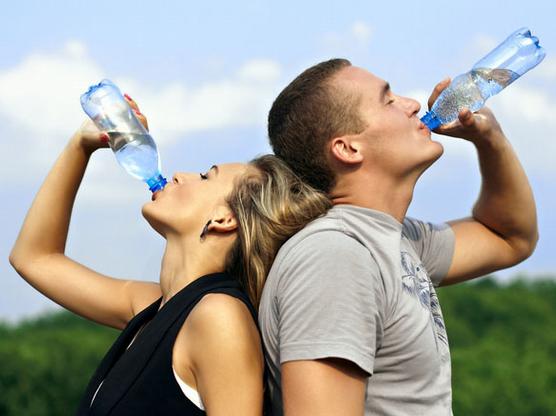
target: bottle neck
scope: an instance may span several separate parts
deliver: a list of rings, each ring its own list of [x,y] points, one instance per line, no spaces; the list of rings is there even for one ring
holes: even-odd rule
[[[428,112],[421,118],[421,122],[423,122],[431,131],[437,128],[442,124],[441,122],[435,113],[432,110]]]
[[[157,191],[161,190],[166,186],[167,182],[166,178],[165,178],[160,174],[158,174],[147,180],[146,181],[147,185],[149,186],[149,190],[153,193]]]

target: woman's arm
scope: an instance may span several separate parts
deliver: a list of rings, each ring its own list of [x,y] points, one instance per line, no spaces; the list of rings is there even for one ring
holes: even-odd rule
[[[69,225],[73,204],[87,165],[92,154],[97,148],[109,146],[103,141],[104,133],[99,132],[91,122],[86,122],[73,136],[55,163],[38,192],[28,212],[9,258],[11,264],[24,279],[42,293],[65,308],[94,321],[116,328],[123,328],[136,312],[143,308],[160,296],[160,290],[157,284],[130,280],[115,279],[96,272],[76,262],[64,255]]]
[[[240,300],[224,294],[213,293],[207,295],[195,306],[178,335],[174,349],[174,365],[178,364],[177,372],[192,371],[196,384],[196,388],[203,401],[208,416],[261,416],[263,407],[263,382],[264,362],[258,329],[246,305]],[[186,360],[178,360],[181,353]]]

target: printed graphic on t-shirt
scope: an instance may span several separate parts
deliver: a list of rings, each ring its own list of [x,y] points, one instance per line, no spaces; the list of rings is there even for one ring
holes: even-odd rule
[[[423,307],[430,313],[434,326],[438,350],[442,359],[449,359],[449,351],[447,334],[438,298],[433,285],[425,269],[421,263],[416,265],[414,259],[408,252],[401,251],[402,279],[402,284],[404,291],[417,299]]]

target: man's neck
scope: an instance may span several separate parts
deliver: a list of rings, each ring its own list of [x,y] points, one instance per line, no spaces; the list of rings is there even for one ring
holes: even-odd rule
[[[409,179],[402,181],[388,180],[384,178],[363,177],[360,175],[356,178],[340,178],[330,195],[333,205],[346,204],[353,205],[371,209],[386,213],[395,218],[398,222],[402,223],[406,215],[409,206],[411,202],[416,181]]]

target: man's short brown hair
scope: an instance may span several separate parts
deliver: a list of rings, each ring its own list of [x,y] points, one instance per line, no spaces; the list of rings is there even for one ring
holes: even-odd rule
[[[293,80],[275,99],[268,116],[268,132],[271,145],[275,154],[282,159],[307,183],[319,190],[329,193],[335,184],[335,175],[331,168],[325,151],[326,145],[332,138],[347,134],[359,133],[364,127],[358,111],[359,100],[335,88],[330,82],[334,74],[351,64],[347,59],[332,59],[310,67]]]

